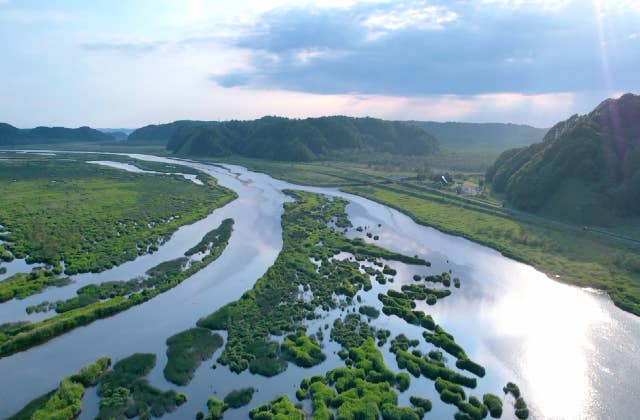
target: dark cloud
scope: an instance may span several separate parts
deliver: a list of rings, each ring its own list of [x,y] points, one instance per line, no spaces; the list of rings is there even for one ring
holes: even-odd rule
[[[224,86],[248,85],[320,93],[351,93],[408,95],[453,94],[469,95],[494,92],[544,93],[561,91],[626,90],[640,89],[637,71],[640,66],[639,38],[631,36],[640,26],[640,16],[637,12],[611,13],[601,19],[601,27],[590,2],[578,1],[561,9],[551,10],[538,7],[518,7],[462,1],[444,2],[440,4],[421,2],[361,4],[348,8],[294,8],[278,9],[263,15],[257,24],[233,42],[234,46],[252,51],[253,72],[220,76],[213,79]]]

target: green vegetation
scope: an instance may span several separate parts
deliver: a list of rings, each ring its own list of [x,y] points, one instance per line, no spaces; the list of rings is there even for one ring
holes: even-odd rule
[[[484,405],[486,405],[492,418],[500,418],[502,414],[502,400],[497,396],[493,394],[484,394],[483,399]]]
[[[573,117],[555,125],[544,138],[543,142],[526,148],[509,150],[502,154],[493,166],[488,169],[486,176],[496,192],[505,192],[508,201],[518,208],[529,211],[537,211],[541,209],[565,181],[574,179],[583,182],[589,192],[569,205],[574,208],[581,208],[579,223],[601,225],[607,212],[625,215],[640,215],[640,148],[637,142],[640,132],[638,117],[640,113],[640,96],[628,94],[614,100],[608,99],[587,115]]]
[[[508,148],[529,145],[541,141],[548,130],[525,125],[494,123],[437,122],[427,121],[410,121],[414,124],[424,129],[435,136],[443,146],[456,149],[463,148]]]
[[[219,348],[223,345],[223,338],[218,334],[214,334],[210,331],[206,329],[197,327],[182,332],[167,339],[167,355],[168,359],[167,364],[164,369],[164,375],[167,380],[177,385],[185,385],[189,383],[193,377],[195,371],[203,361],[208,360],[215,352]]]
[[[456,362],[456,366],[460,369],[466,370],[470,372],[475,374],[480,377],[485,377],[485,368],[469,359],[463,354]]]
[[[330,336],[331,339],[346,348],[357,347],[361,346],[367,339],[374,336],[373,328],[358,315],[356,314],[348,314],[344,319],[338,318],[334,321]]]
[[[0,215],[0,222],[9,233],[3,236],[8,241],[5,245],[15,257],[56,266],[64,260],[66,273],[104,270],[152,251],[179,227],[199,219],[236,197],[233,192],[218,186],[211,177],[204,187],[177,177],[164,177],[160,183],[156,175],[136,174],[82,162],[51,158],[30,157],[5,160],[0,162],[0,190],[5,204]],[[60,197],[64,197],[64,205],[60,204]]]
[[[95,320],[114,315],[136,305],[141,304],[166,291],[176,286],[215,260],[226,246],[232,230],[224,228],[225,236],[220,238],[220,242],[200,261],[194,261],[185,269],[186,257],[164,262],[148,270],[146,278],[131,280],[127,282],[110,282],[99,285],[87,286],[78,298],[73,298],[56,306],[67,310],[55,316],[36,323],[23,323],[10,325],[0,328],[0,356],[6,356],[27,349],[80,326],[89,324]],[[233,225],[233,220],[227,219],[221,225]]]
[[[505,394],[510,394],[516,399],[520,398],[521,394],[520,393],[519,387],[514,383],[510,382],[508,382],[504,388],[503,386],[503,390]]]
[[[272,266],[240,300],[231,303],[198,322],[199,326],[215,330],[226,329],[228,333],[227,343],[219,361],[235,372],[247,370],[272,377],[287,367],[277,344],[269,339],[271,334],[293,333],[304,319],[315,319],[317,307],[327,310],[338,307],[337,294],[352,299],[360,289],[371,290],[371,279],[361,269],[358,261],[383,259],[400,261],[410,264],[426,264],[425,260],[394,253],[366,243],[360,239],[349,239],[329,225],[337,221],[348,222],[345,213],[346,201],[339,198],[330,199],[318,194],[294,191],[287,191],[296,201],[286,203],[282,219],[283,233],[283,249]],[[355,261],[339,260],[331,258],[341,252],[349,252],[355,256]],[[306,301],[300,294],[301,289],[311,292],[311,299]],[[311,260],[321,261],[318,268]],[[347,226],[336,226],[340,229]]]
[[[415,300],[423,300],[427,299],[431,296],[437,300],[442,299],[452,294],[451,290],[445,289],[436,289],[428,288],[423,285],[408,284],[410,285],[403,285],[401,288],[402,292],[409,298]]]
[[[269,403],[258,407],[251,410],[249,414],[250,418],[256,420],[304,420],[304,415],[303,411],[292,404],[286,395],[281,396],[276,398]]]
[[[234,155],[288,161],[310,161],[337,155],[343,150],[368,150],[406,155],[428,155],[436,151],[438,147],[437,140],[424,130],[414,125],[398,122],[393,122],[370,118],[355,118],[336,116],[299,120],[274,117],[264,117],[258,120],[248,121],[209,122],[198,125],[190,121],[173,123],[162,127],[154,127],[153,132],[163,131],[165,135],[171,133],[166,148],[179,155],[216,157]],[[142,137],[149,129],[143,128],[131,134],[132,138]]]
[[[402,369],[407,369],[413,376],[418,377],[422,375],[432,380],[442,379],[452,383],[472,388],[476,387],[477,383],[476,379],[465,376],[444,366],[442,362],[429,359],[428,357],[420,356],[408,351],[406,344],[399,344],[396,339],[392,341],[391,351],[395,353],[398,366]]]
[[[326,357],[317,342],[314,336],[309,337],[305,335],[304,330],[302,330],[296,334],[290,334],[286,336],[281,346],[281,351],[283,358],[296,364],[301,367],[311,367],[324,361]]]
[[[98,272],[134,259],[138,256],[156,250],[158,245],[167,240],[178,227],[198,220],[235,198],[235,193],[227,189],[217,186],[213,178],[207,178],[203,187],[182,178],[133,173],[68,159],[29,156],[0,160],[0,221],[7,243],[3,245],[17,258],[27,258],[27,262],[41,262],[57,268],[64,261],[66,274],[91,271]]]
[[[381,352],[377,348],[372,337],[368,337],[361,345],[348,347],[348,358],[354,365],[350,368],[345,367],[333,369],[323,376],[316,376],[302,381],[299,390],[296,394],[299,399],[310,399],[312,403],[312,419],[332,419],[330,408],[336,409],[336,419],[377,419],[381,414],[383,419],[420,419],[424,415],[425,409],[421,407],[411,408],[397,406],[397,395],[393,388],[395,386],[401,391],[408,388],[410,380],[409,376],[405,374],[396,375],[385,366]]]
[[[172,391],[164,392],[150,385],[144,377],[152,370],[156,362],[156,356],[152,354],[145,354],[137,353],[117,362],[110,371],[105,374],[100,381],[98,388],[98,394],[100,398],[100,411],[96,419],[127,418],[137,417],[148,418],[152,415],[158,418],[186,402],[186,396]]]
[[[218,420],[223,418],[223,414],[227,407],[225,406],[224,402],[217,399],[211,396],[207,401],[208,412],[206,416],[203,415],[202,418],[205,420]]]
[[[523,398],[519,397],[516,401],[515,406],[514,404],[515,410],[515,414],[518,419],[527,419],[529,415],[529,413],[528,408]]]
[[[379,317],[380,312],[375,308],[371,306],[365,305],[363,305],[358,308],[360,314],[367,316],[369,318],[375,319]]]
[[[61,127],[39,127],[31,129],[19,129],[7,123],[0,123],[0,146],[19,146],[33,144],[37,144],[41,145],[46,144],[72,142],[76,141],[89,142],[105,142],[114,141],[115,139],[112,135],[87,127],[82,127],[73,129]]]
[[[243,388],[238,390],[234,390],[225,396],[224,400],[224,404],[232,408],[239,408],[248,404],[251,400],[255,391],[255,389],[251,387]]]
[[[233,219],[225,219],[219,227],[207,233],[199,243],[185,252],[184,256],[191,256],[197,253],[207,253],[212,254],[221,253],[229,239],[233,226]]]
[[[16,298],[21,299],[39,292],[46,287],[55,286],[62,286],[67,285],[73,281],[68,277],[63,278],[57,277],[52,270],[44,269],[35,269],[28,273],[17,273],[5,279],[0,281],[0,303]]]
[[[418,325],[430,330],[434,329],[436,325],[431,316],[427,315],[423,312],[414,310],[416,304],[407,294],[390,289],[386,294],[378,294],[378,298],[383,304],[382,312],[386,315],[395,315],[409,323],[414,325]]]
[[[452,336],[445,331],[439,326],[435,326],[433,333],[424,330],[423,335],[426,341],[446,351],[446,352],[459,359],[465,359],[466,356],[462,347],[457,344]],[[465,362],[465,366],[469,365]]]
[[[57,390],[58,389],[47,393],[35,399],[30,402],[24,407],[19,411],[6,419],[7,420],[31,420],[33,417],[35,412],[44,406]]]
[[[29,403],[22,410],[8,418],[11,420],[24,420],[28,419],[39,420],[51,419],[64,420],[72,420],[78,417],[82,410],[82,398],[86,388],[96,385],[104,373],[110,366],[111,360],[106,357],[102,357],[95,362],[82,368],[79,372],[75,374],[63,379],[57,389],[38,398]]]
[[[421,398],[422,397],[411,396],[410,399],[410,403],[414,406],[423,410],[424,413],[430,412],[432,408],[432,404],[429,399]]]

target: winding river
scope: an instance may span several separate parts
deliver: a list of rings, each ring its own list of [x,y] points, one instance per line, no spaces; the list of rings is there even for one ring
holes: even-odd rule
[[[472,359],[487,367],[487,376],[479,380],[474,395],[491,392],[501,395],[501,387],[508,381],[518,382],[534,418],[591,419],[630,419],[640,413],[640,318],[619,310],[600,292],[559,284],[527,265],[505,258],[494,250],[414,223],[408,216],[383,205],[332,189],[296,186],[234,165],[212,165],[187,161],[177,161],[215,176],[220,184],[237,192],[239,198],[194,224],[182,227],[154,254],[144,256],[103,273],[75,275],[75,283],[22,300],[14,300],[0,305],[0,323],[25,319],[37,320],[45,314],[26,315],[24,309],[30,304],[72,296],[80,285],[108,280],[125,280],[140,274],[161,261],[177,257],[200,240],[203,233],[215,227],[228,216],[236,221],[229,245],[218,260],[179,285],[144,304],[78,329],[29,350],[0,360],[0,417],[4,418],[20,409],[28,401],[56,387],[59,380],[105,354],[116,360],[136,352],[157,353],[158,361],[148,380],[161,389],[176,389],[188,395],[188,402],[166,418],[192,418],[197,411],[205,411],[206,398],[213,395],[221,398],[233,389],[251,385],[258,390],[249,406],[225,412],[225,418],[247,418],[248,408],[267,402],[281,393],[294,394],[301,379],[343,364],[335,354],[339,347],[325,337],[326,362],[307,370],[290,364],[286,372],[270,379],[248,373],[234,374],[223,366],[211,369],[221,350],[209,361],[202,364],[190,384],[181,388],[167,382],[162,373],[166,360],[166,338],[194,325],[197,319],[238,298],[270,267],[282,246],[280,218],[285,199],[282,189],[300,189],[345,197],[350,203],[346,208],[354,226],[369,226],[380,238],[377,245],[410,255],[416,254],[433,262],[431,268],[392,264],[398,271],[394,288],[411,281],[413,273],[430,274],[450,270],[463,281],[453,295],[424,310],[457,339]],[[435,402],[430,418],[452,418],[455,409],[440,402],[431,380],[412,378],[411,388],[399,397],[401,404],[407,404],[409,395],[426,396]],[[421,330],[397,318],[381,316],[373,324],[419,339]],[[84,397],[82,419],[94,419],[99,404],[95,389],[89,389]],[[363,294],[363,303],[380,307],[376,295],[390,286],[375,285],[372,290]],[[381,350],[390,369],[400,371],[386,344]],[[134,159],[175,163],[175,159],[131,154]],[[334,320],[336,313],[309,326],[311,332]],[[502,418],[512,418],[513,409],[507,404]],[[429,349],[421,339],[421,350]],[[351,230],[348,235],[363,235]]]

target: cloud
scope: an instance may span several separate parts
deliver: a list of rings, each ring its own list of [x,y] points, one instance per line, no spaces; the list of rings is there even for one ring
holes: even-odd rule
[[[496,0],[481,2],[412,1],[376,4],[358,3],[346,8],[288,7],[275,9],[260,16],[257,22],[231,41],[231,46],[248,51],[250,60],[239,78],[230,73],[217,75],[213,81],[233,80],[247,87],[290,90],[323,94],[341,94],[348,93],[409,96],[442,95],[474,95],[505,92],[518,92],[531,95],[571,91],[589,91],[607,89],[629,90],[640,89],[636,71],[640,66],[640,49],[611,48],[604,59],[600,46],[603,41],[618,45],[637,29],[640,16],[630,5],[623,11],[615,2],[609,4],[607,17],[598,16],[594,8],[577,0]],[[606,19],[604,35],[597,30],[597,19]],[[603,74],[603,59],[607,60],[608,75]]]

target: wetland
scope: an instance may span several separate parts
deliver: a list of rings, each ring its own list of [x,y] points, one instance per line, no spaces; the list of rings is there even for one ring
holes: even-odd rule
[[[636,409],[637,401],[626,398],[640,371],[634,354],[640,335],[637,318],[616,308],[604,294],[556,283],[534,269],[477,244],[421,226],[394,209],[332,189],[296,186],[231,165],[218,166],[138,155],[155,164],[182,164],[216,178],[219,185],[234,191],[239,198],[205,215],[193,224],[180,227],[153,252],[163,260],[151,262],[154,255],[142,255],[127,263],[143,274],[162,263],[180,258],[207,258],[220,234],[209,234],[231,216],[235,220],[226,245],[215,260],[196,271],[164,293],[116,315],[99,320],[30,349],[1,359],[0,416],[10,416],[41,395],[49,395],[66,378],[103,356],[122,362],[134,354],[139,361],[108,370],[95,388],[88,385],[81,395],[81,419],[121,413],[193,419],[199,411],[213,418],[273,418],[277,416],[325,418],[352,418],[369,413],[374,418],[420,418],[424,415],[440,418],[527,417],[622,417]],[[58,302],[48,294],[66,291],[66,300],[86,294],[77,292],[91,283],[90,300],[131,286],[106,284],[104,276],[119,269],[114,267],[59,287],[43,289],[39,295],[0,303],[22,308],[21,317],[0,321],[18,323],[43,314],[26,314],[24,303]],[[229,404],[225,397],[250,385],[255,389],[247,405]],[[371,238],[353,226],[373,226]],[[125,387],[118,375],[131,375]],[[53,358],[61,362],[43,365],[41,361]],[[616,380],[608,379],[603,370],[613,372]],[[601,402],[596,407],[588,402],[592,397]],[[567,305],[575,311],[566,315]]]

